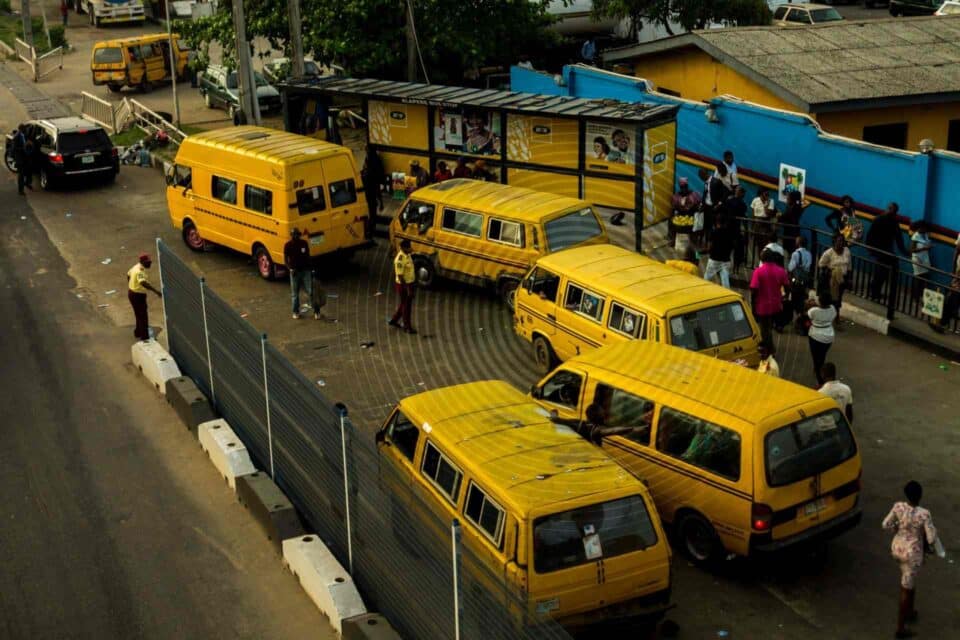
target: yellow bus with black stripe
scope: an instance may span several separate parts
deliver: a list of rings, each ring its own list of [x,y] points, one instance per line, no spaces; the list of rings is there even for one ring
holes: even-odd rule
[[[299,229],[310,246],[310,255],[314,258],[336,252],[349,253],[370,244],[365,235],[367,206],[352,152],[348,148],[312,138],[261,127],[241,126],[210,131],[187,137],[180,146],[174,164],[167,171],[167,203],[173,227],[182,230],[183,240],[191,250],[202,251],[213,245],[221,245],[253,257],[260,275],[266,279],[281,276],[284,270],[284,247],[294,228]]]
[[[514,293],[523,276],[540,257],[569,247],[608,243],[608,237],[604,225],[590,204],[583,200],[529,189],[467,179],[452,179],[421,188],[412,193],[390,225],[390,241],[394,251],[404,238],[411,241],[419,285],[428,287],[440,276],[474,284],[494,287],[509,306],[513,306]]]
[[[640,341],[631,341],[596,349],[567,361],[531,389],[533,398],[565,421],[589,420],[591,434],[614,459],[648,486],[663,522],[671,523],[681,548],[696,562],[709,562],[731,553],[746,556],[830,538],[855,526],[860,520],[861,461],[856,440],[844,415],[833,399],[801,385],[728,362],[670,346]]]

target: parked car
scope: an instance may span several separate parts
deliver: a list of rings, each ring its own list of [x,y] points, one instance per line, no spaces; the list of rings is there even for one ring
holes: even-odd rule
[[[877,6],[888,6],[889,4],[888,0],[865,0],[864,3],[865,8],[871,9]]]
[[[937,10],[934,15],[940,16],[955,15],[960,15],[960,1],[945,1]]]
[[[275,84],[284,81],[289,77],[292,66],[291,59],[284,57],[269,60],[264,66],[263,71],[264,76],[270,83]],[[320,65],[311,58],[308,57],[304,59],[304,78],[314,78],[341,75],[343,71],[342,67],[335,65]]]
[[[809,25],[844,20],[843,16],[833,7],[821,4],[782,4],[774,10],[772,24],[782,26]]]
[[[36,141],[39,153],[34,171],[38,174],[41,188],[48,190],[73,178],[78,178],[87,181],[97,178],[111,183],[119,172],[118,152],[104,129],[91,121],[75,117],[26,121],[26,135]],[[6,135],[5,150],[5,162],[9,170],[16,171],[17,166],[13,151],[15,131]]]
[[[934,15],[940,6],[943,0],[889,0],[889,11],[892,16],[911,16]]]
[[[232,119],[236,122],[240,107],[238,78],[236,70],[230,70],[220,65],[210,65],[201,75],[199,82],[199,89],[208,108],[222,108],[226,110]],[[281,98],[279,92],[259,73],[255,71],[256,89],[261,114],[279,113],[281,109]]]

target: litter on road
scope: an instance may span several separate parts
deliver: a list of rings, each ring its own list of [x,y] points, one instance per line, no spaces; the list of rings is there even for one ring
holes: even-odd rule
[[[364,349],[367,349],[374,346],[376,342],[372,341],[365,341],[360,343],[360,347]]]
[[[109,265],[112,261],[112,259],[110,258],[106,258],[100,262],[104,265]]]
[[[112,290],[105,291],[105,295],[111,295],[117,293],[117,290],[115,289],[110,289]]]
[[[323,387],[327,386],[324,380],[317,380],[317,382],[318,386]]]
[[[108,304],[100,304],[99,303],[98,308],[105,308],[111,306]]]

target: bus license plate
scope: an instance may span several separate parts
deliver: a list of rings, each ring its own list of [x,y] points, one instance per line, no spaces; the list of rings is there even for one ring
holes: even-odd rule
[[[318,235],[316,236],[311,236],[310,240],[310,244],[313,246],[318,246],[322,244],[324,239],[324,235]]]
[[[805,504],[803,508],[805,516],[811,516],[822,511],[826,508],[826,502],[825,498],[820,498],[816,500],[809,503]]]
[[[94,156],[82,156],[81,159],[82,164],[92,164],[95,160]]]

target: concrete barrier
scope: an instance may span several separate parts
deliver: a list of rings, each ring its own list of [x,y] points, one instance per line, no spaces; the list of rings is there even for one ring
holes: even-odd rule
[[[256,472],[251,474],[240,476],[236,480],[236,490],[239,501],[246,506],[257,522],[274,545],[278,553],[282,556],[282,540],[304,535],[305,531],[297,513],[290,501],[265,473]]]
[[[886,317],[859,307],[844,300],[840,312],[840,317],[851,321],[857,324],[873,330],[883,335],[888,335],[890,322]]]
[[[368,613],[343,620],[342,640],[400,640],[400,636],[392,627],[385,617],[376,613]]]
[[[317,536],[310,534],[283,540],[282,545],[283,557],[288,567],[300,582],[302,587],[338,633],[342,633],[343,620],[366,613],[366,608],[351,577]]]
[[[132,362],[139,370],[155,387],[160,393],[165,395],[167,380],[178,377],[182,375],[175,361],[157,341],[152,339],[148,340],[135,342],[131,348],[131,354]]]
[[[231,429],[226,421],[222,419],[217,419],[210,421],[204,422],[197,427],[199,443],[232,490],[237,491],[237,478],[251,474],[256,473],[256,469],[252,462],[245,446]]]
[[[199,425],[217,419],[216,414],[207,399],[190,378],[183,376],[169,379],[166,383],[166,397],[168,402],[174,409],[189,431],[196,433]]]

